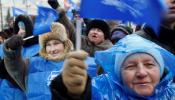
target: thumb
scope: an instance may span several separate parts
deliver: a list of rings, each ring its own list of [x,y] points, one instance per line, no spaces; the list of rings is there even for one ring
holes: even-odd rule
[[[84,60],[88,57],[88,53],[82,50],[77,50],[79,51],[75,51],[68,53],[66,57],[67,59],[72,58],[83,60]]]

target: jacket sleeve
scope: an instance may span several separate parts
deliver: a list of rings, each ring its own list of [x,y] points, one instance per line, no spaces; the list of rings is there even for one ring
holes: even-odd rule
[[[59,20],[58,21],[64,25],[66,29],[67,34],[69,38],[69,40],[70,38],[73,43],[74,43],[75,39],[75,31],[76,33],[75,27],[73,23],[71,21],[67,16],[66,14],[66,10],[63,8],[59,6],[58,7],[56,10],[59,12]]]
[[[16,85],[16,83],[13,79],[8,73],[5,67],[4,60],[5,59],[0,59],[0,79],[5,79],[9,81],[9,82],[13,84],[14,87],[15,85],[15,87],[20,89],[20,87],[19,87],[17,83]]]
[[[12,50],[7,48],[6,43],[5,41],[3,48],[4,56],[4,61],[5,67],[8,73],[16,83],[23,91],[26,91],[26,81],[27,67],[25,62],[22,58],[21,53],[21,49],[23,48],[19,48],[16,50]]]
[[[55,78],[52,82],[50,86],[50,87],[52,94],[52,100],[91,100],[91,80],[89,76],[88,78],[88,82],[87,80],[86,88],[83,94],[79,96],[68,93],[68,92],[62,80],[61,74]]]

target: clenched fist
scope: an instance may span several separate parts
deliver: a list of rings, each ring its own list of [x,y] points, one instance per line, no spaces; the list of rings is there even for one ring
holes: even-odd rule
[[[65,61],[64,68],[62,74],[62,76],[63,82],[70,93],[80,95],[84,92],[85,89],[88,76],[87,75],[87,67],[84,61],[88,55],[85,51],[73,51],[75,52],[70,52],[67,56],[66,60]]]
[[[15,35],[13,36],[5,42],[6,45],[8,49],[16,50],[17,49],[21,47],[23,47],[21,46],[25,43],[24,42],[22,37],[18,35]]]

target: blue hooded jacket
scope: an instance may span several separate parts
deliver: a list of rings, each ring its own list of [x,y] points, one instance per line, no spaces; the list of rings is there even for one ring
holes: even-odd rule
[[[171,73],[175,73],[174,65],[175,59],[174,55],[169,52],[161,47],[152,42],[141,37],[135,34],[131,34],[133,35],[129,35],[122,39],[110,49],[103,51],[96,52],[95,57],[96,62],[101,65],[106,73],[106,74],[101,75],[92,79],[92,100],[133,100],[137,99],[156,100],[174,100],[175,98],[175,85],[172,81],[174,74]],[[142,52],[151,54],[156,59],[160,66],[160,71],[161,79],[160,81],[155,88],[155,89],[154,93],[150,96],[145,97],[137,94],[137,93],[130,89],[122,83],[121,72],[121,65],[129,54],[136,53],[138,52]],[[165,67],[167,71],[165,74]]]

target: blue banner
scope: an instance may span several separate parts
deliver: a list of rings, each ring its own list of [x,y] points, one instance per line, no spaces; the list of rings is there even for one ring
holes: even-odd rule
[[[25,15],[27,14],[27,12],[23,10],[19,9],[21,8],[12,7],[13,16],[17,16],[22,14]]]
[[[138,24],[142,24],[145,23],[149,25],[155,29],[157,29],[160,23],[161,17],[163,12],[167,11],[167,7],[165,1],[166,0],[82,0],[81,2],[80,9],[80,13],[81,17],[86,18],[90,18],[109,19],[114,19],[112,20],[118,19],[116,20],[130,21],[134,22]]]
[[[50,27],[52,23],[52,22],[56,21],[59,17],[57,16],[59,15],[57,11],[51,8],[44,7],[40,6],[38,6],[38,14],[35,21],[34,26],[33,36],[34,35],[38,35],[48,32],[50,32]]]

